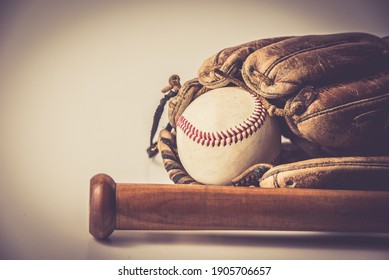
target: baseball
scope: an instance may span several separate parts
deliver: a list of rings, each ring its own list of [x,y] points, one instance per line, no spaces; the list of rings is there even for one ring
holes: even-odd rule
[[[177,121],[176,136],[178,154],[183,167],[193,179],[204,184],[217,185],[226,185],[231,184],[231,180],[253,165],[259,163],[270,163],[276,160],[281,150],[281,137],[280,130],[276,121],[268,115],[259,98],[240,88],[234,87],[225,87],[212,90],[195,99],[186,109]]]

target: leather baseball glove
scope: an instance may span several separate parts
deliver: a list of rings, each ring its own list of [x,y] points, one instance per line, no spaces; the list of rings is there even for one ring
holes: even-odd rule
[[[204,61],[198,72],[198,77],[181,85],[178,76],[174,75],[169,79],[169,86],[162,90],[166,94],[156,112],[148,151],[150,158],[160,151],[167,171],[174,183],[189,184],[197,183],[187,173],[180,162],[175,143],[175,133],[176,121],[190,103],[199,96],[211,89],[229,86],[238,86],[258,96],[267,110],[268,114],[278,120],[284,137],[290,140],[283,144],[283,148],[278,165],[260,164],[253,166],[232,180],[230,184],[244,186],[251,185],[269,188],[279,187],[302,188],[389,190],[389,37],[382,38],[364,33],[343,33],[326,35],[294,36],[263,39],[224,49]],[[158,142],[152,143],[164,106],[168,102],[169,125],[160,132]]]

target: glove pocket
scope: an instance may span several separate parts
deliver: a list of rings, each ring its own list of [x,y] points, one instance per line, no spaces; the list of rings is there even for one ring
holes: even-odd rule
[[[362,33],[342,33],[338,34],[298,36],[274,43],[257,50],[248,56],[242,67],[242,76],[247,85],[265,98],[276,99],[294,94],[307,85],[318,86],[357,77],[364,76],[368,73],[375,72],[389,63],[388,44],[384,40],[373,35]]]
[[[315,89],[309,88],[301,92],[293,98],[289,99],[285,106],[286,110],[299,103],[301,107],[301,113],[285,117],[286,122],[293,133],[299,137],[321,146],[327,147],[353,149],[357,152],[364,150],[363,154],[375,154],[378,146],[385,150],[379,152],[380,156],[386,154],[389,149],[389,71],[384,73],[376,74],[364,79],[354,81],[335,84],[331,86]]]
[[[338,158],[321,158],[308,160],[287,164],[276,166],[267,171],[262,177],[258,185],[263,188],[296,188],[319,189],[333,189],[356,190],[389,190],[389,157],[342,157]]]

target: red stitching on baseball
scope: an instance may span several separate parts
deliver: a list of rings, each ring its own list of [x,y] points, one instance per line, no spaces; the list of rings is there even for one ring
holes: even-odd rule
[[[253,134],[260,128],[264,121],[266,117],[266,111],[259,99],[255,96],[251,95],[254,100],[255,107],[252,113],[246,120],[239,124],[234,127],[224,131],[210,132],[205,132],[198,129],[189,121],[182,115],[179,118],[177,122],[177,127],[181,129],[185,135],[187,135],[192,141],[196,142],[201,145],[211,146],[213,147],[218,146],[226,146],[235,143],[235,144],[247,138]]]

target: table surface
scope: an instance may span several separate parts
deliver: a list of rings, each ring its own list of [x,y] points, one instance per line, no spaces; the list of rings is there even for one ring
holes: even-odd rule
[[[388,35],[389,21],[383,1],[248,1],[192,1],[184,4],[179,1],[44,1],[10,1],[1,3],[0,14],[0,127],[1,134],[0,156],[0,259],[387,259],[389,255],[389,234],[375,234],[298,232],[213,231],[116,231],[107,241],[97,241],[88,233],[89,179],[100,171],[111,175],[117,182],[138,183],[170,183],[159,157],[149,160],[146,153],[153,115],[162,95],[160,91],[171,74],[179,74],[183,82],[194,77],[203,60],[221,49],[256,39],[288,35],[319,34],[352,31],[368,32],[381,36]],[[165,112],[160,128],[167,123]]]

